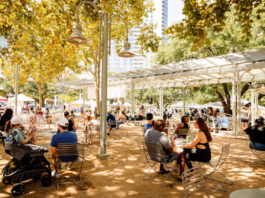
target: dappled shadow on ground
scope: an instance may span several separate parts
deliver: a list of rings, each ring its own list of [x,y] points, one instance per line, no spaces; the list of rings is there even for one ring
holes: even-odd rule
[[[173,174],[172,177],[158,176],[152,179],[144,179],[146,173],[149,168],[142,150],[142,129],[138,127],[123,126],[120,130],[115,131],[113,135],[108,136],[108,153],[112,155],[106,160],[100,160],[95,156],[99,151],[99,138],[97,134],[93,144],[85,147],[85,157],[86,159],[82,173],[84,186],[82,190],[78,186],[71,184],[64,185],[57,191],[55,184],[49,187],[41,187],[41,181],[34,182],[30,181],[25,185],[26,191],[22,197],[101,197],[159,197],[184,197],[184,195],[182,183],[176,181]],[[232,191],[244,188],[264,188],[265,176],[265,171],[264,166],[265,164],[256,159],[248,148],[244,140],[232,139],[221,137],[215,137],[211,147],[214,158],[218,158],[220,153],[221,145],[226,142],[231,142],[231,151],[228,158],[221,171],[234,183],[232,186],[226,185],[224,186],[227,190]],[[230,192],[223,192],[213,189],[209,189],[210,197],[228,197]],[[48,147],[51,135],[42,133],[39,139],[39,144]],[[0,197],[10,197],[10,187],[0,184]],[[1,169],[11,158],[5,154],[1,146],[0,165]],[[206,179],[206,184],[210,186],[218,186],[214,181]],[[200,192],[192,197],[207,197]],[[82,137],[82,131],[80,131],[79,136],[80,142]],[[50,153],[46,157],[50,159]]]

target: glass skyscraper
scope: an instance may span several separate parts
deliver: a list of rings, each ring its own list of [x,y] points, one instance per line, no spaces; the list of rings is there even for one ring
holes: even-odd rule
[[[140,34],[139,29],[135,28],[130,29],[129,41],[131,44],[131,50],[136,54],[138,55],[133,58],[122,58],[117,55],[114,42],[112,42],[111,52],[112,52],[111,56],[109,56],[108,67],[108,71],[111,72],[124,72],[131,71],[144,68],[150,68],[151,66],[151,61],[153,53],[145,53],[145,56],[140,55],[139,52],[140,46],[136,45],[136,42],[139,35]],[[163,29],[167,28],[168,26],[168,0],[145,0],[148,1],[153,1],[154,6],[155,10],[151,13],[150,13],[148,17],[144,19],[144,23],[150,24],[152,23],[156,25],[156,27],[155,31],[157,35],[162,37],[163,39]]]

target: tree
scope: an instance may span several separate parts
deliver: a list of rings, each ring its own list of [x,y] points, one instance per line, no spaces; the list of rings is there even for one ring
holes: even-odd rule
[[[211,40],[209,34],[209,29],[213,32],[221,32],[226,27],[226,23],[229,16],[228,14],[233,10],[235,23],[239,24],[242,34],[242,38],[247,41],[252,35],[253,37],[252,31],[254,18],[258,20],[262,19],[265,9],[265,0],[250,0],[246,1],[238,0],[218,0],[214,1],[206,0],[184,0],[184,5],[183,14],[187,16],[179,23],[172,26],[168,28],[167,33],[175,35],[176,37],[187,38],[193,42],[193,50],[205,44],[210,46]]]
[[[74,53],[76,49],[74,46],[70,46],[66,41],[70,27],[68,21],[73,17],[68,13],[72,11],[67,8],[69,7],[64,7],[62,2],[53,3],[46,0],[41,1],[22,1],[17,3],[10,1],[5,2],[2,6],[4,12],[9,13],[9,11],[14,13],[4,16],[4,20],[0,22],[0,32],[8,40],[8,50],[4,51],[5,58],[6,62],[5,73],[7,75],[11,74],[14,70],[14,66],[19,64],[20,84],[24,84],[30,74],[32,74],[38,87],[39,105],[43,106],[42,94],[46,91],[42,89],[47,81],[52,82],[59,73],[63,72],[65,68],[70,68],[75,71],[78,61]],[[18,3],[18,9],[14,6]]]
[[[153,103],[159,110],[160,106],[160,102],[159,104],[160,96],[159,89],[155,88],[151,88],[147,89],[142,89],[136,90],[135,95],[135,99],[139,101],[139,103],[143,104],[144,103],[149,103],[149,102],[151,99]],[[164,107],[168,107],[167,106],[176,102],[182,99],[182,95],[179,88],[175,88],[171,87],[169,88],[165,88],[164,91],[164,95],[163,99],[164,103]],[[128,92],[127,97],[130,98],[130,93],[129,94]]]
[[[40,97],[43,103],[46,99],[50,99],[54,97],[57,93],[57,88],[55,87],[51,84],[45,83],[41,88],[42,91],[40,96],[39,95],[39,88],[36,84],[32,82],[27,82],[29,83],[26,83],[22,86],[19,87],[19,92],[24,93],[29,97],[30,97],[36,100],[35,101],[39,102]]]

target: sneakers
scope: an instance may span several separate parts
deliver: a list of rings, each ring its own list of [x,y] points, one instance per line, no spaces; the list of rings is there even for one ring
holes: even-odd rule
[[[51,175],[53,176],[51,177],[59,178],[59,173],[55,170],[53,171],[52,171]]]

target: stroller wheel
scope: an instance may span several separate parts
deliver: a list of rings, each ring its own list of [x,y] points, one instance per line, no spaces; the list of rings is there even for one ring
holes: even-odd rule
[[[12,195],[14,196],[18,196],[23,194],[25,189],[23,184],[19,183],[19,184],[14,185],[12,189],[11,190]]]
[[[6,177],[3,177],[2,182],[2,183],[6,185],[9,184],[10,184]]]
[[[52,181],[52,179],[50,175],[45,175],[44,177],[43,175],[42,181],[42,185],[43,187],[47,187],[51,185]]]

